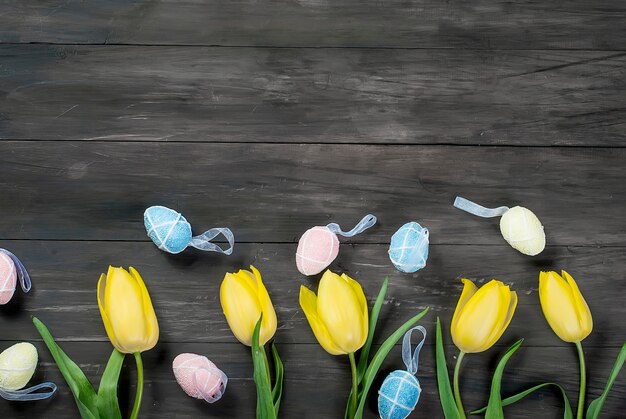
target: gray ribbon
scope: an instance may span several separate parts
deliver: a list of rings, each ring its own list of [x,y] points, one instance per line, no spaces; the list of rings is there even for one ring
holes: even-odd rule
[[[402,350],[402,357],[405,364],[407,368],[407,371],[413,375],[417,374],[418,366],[419,354],[425,342],[426,336],[426,329],[421,326],[416,326],[406,332],[403,339]],[[417,345],[412,355],[411,350],[411,335],[414,330],[419,330],[423,335],[422,339]]]
[[[477,216],[485,218],[491,218],[501,216],[509,210],[509,208],[505,206],[494,208],[487,208],[477,204],[464,198],[457,196],[455,200],[453,205],[457,208]]]
[[[222,253],[228,255],[232,254],[234,246],[234,236],[232,232],[229,228],[213,228],[199,235],[192,237],[189,245],[201,250]],[[229,247],[225,250],[210,241],[220,235],[220,234],[224,236],[229,243]]]
[[[45,382],[26,389],[24,389],[13,391],[7,390],[0,388],[0,396],[6,400],[11,401],[31,401],[47,399],[53,395],[57,390],[57,386],[51,382]],[[49,391],[36,392],[43,389],[47,389]]]
[[[352,237],[362,232],[376,224],[377,220],[376,215],[368,214],[351,230],[347,232],[342,231],[339,225],[335,223],[331,223],[326,226],[333,233],[341,235],[345,237]]]
[[[26,293],[30,291],[32,285],[30,277],[26,269],[18,257],[11,252],[5,249],[0,248],[0,252],[4,253],[11,258],[15,265],[18,276],[21,286],[22,290]]]

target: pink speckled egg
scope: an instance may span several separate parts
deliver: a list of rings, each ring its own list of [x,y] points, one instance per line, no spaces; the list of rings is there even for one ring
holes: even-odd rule
[[[331,231],[328,227],[322,226],[316,226],[306,231],[299,240],[296,256],[296,264],[299,271],[305,275],[314,275],[320,273],[334,261],[338,254],[339,250],[339,241],[337,235]]]
[[[17,276],[16,268],[14,262],[7,254],[0,252],[0,305],[3,305],[9,302],[13,296],[16,288]]]
[[[204,356],[190,353],[181,353],[173,360],[173,370],[176,380],[187,395],[199,399],[203,399],[210,403],[215,402],[221,398],[225,391],[227,383],[227,377],[217,366]]]

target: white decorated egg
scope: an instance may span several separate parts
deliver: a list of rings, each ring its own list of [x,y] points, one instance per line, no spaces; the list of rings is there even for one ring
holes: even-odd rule
[[[19,390],[25,387],[32,377],[36,369],[38,358],[37,350],[31,343],[23,342],[14,345],[4,350],[0,355],[0,388],[4,390],[11,391]]]
[[[517,206],[510,209],[502,215],[500,222],[500,227],[501,233],[504,238],[513,248],[526,255],[534,256],[540,253],[544,250],[546,241],[544,229],[540,221],[534,213],[526,208]]]

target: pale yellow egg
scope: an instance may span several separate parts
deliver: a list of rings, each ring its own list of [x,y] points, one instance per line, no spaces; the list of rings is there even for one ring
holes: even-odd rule
[[[0,388],[11,391],[19,390],[25,387],[32,377],[36,368],[38,360],[38,356],[36,348],[31,344],[26,342],[22,342],[9,347],[0,354]]]
[[[515,249],[522,253],[530,256],[534,256],[544,251],[546,240],[543,226],[535,214],[527,208],[517,206],[510,209],[501,217],[500,224],[501,233],[506,241]]]

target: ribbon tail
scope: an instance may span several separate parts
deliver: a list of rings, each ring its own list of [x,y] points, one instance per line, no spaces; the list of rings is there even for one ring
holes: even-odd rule
[[[408,372],[414,375],[417,373],[418,368],[419,354],[425,342],[426,336],[426,330],[423,326],[419,326],[419,325],[414,327],[406,332],[403,339],[402,350],[402,357],[405,364]],[[416,345],[415,351],[411,354],[411,336],[413,331],[419,330],[423,335],[423,339]]]
[[[197,236],[191,238],[190,245],[198,249],[205,251],[212,251],[228,255],[232,254],[234,246],[234,236],[232,232],[229,228],[213,228]],[[230,247],[223,249],[219,246],[211,242],[214,238],[221,234],[228,242]]]
[[[331,231],[336,234],[341,235],[345,237],[352,237],[366,230],[375,225],[377,221],[377,217],[371,214],[368,214],[351,230],[347,232],[342,231],[339,225],[335,223],[328,224],[326,227]]]
[[[501,216],[509,210],[509,208],[505,206],[494,208],[487,208],[466,199],[461,197],[457,196],[455,200],[453,205],[457,208],[474,215],[485,218],[491,218]]]
[[[18,257],[11,252],[5,249],[0,249],[4,253],[11,258],[14,263],[16,267],[22,290],[27,293],[31,290],[32,284],[31,279],[25,267]]]
[[[10,401],[30,401],[41,400],[49,398],[56,392],[57,388],[56,384],[49,382],[45,382],[26,389],[12,391],[0,389],[0,397]],[[48,391],[36,392],[43,389],[47,389]]]

